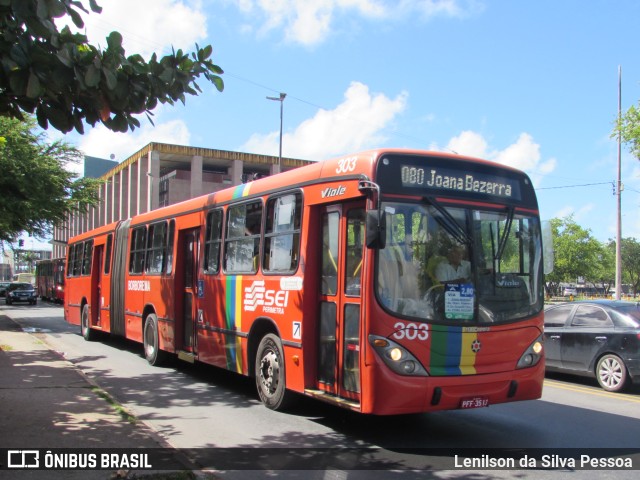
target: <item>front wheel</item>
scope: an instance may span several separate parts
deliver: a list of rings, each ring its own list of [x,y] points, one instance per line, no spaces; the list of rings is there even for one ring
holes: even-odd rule
[[[284,357],[282,345],[280,340],[275,334],[267,334],[262,339],[259,345],[255,363],[255,373],[257,389],[261,400],[266,407],[273,410],[283,410],[289,406],[293,401],[292,392],[287,392],[286,387]]]
[[[156,314],[149,314],[146,319],[143,334],[143,341],[145,358],[151,366],[159,366],[163,364],[166,359],[166,352],[161,351],[159,347],[158,320]]]
[[[596,368],[596,375],[598,382],[603,389],[610,392],[618,392],[624,389],[627,383],[628,376],[626,367],[622,359],[615,355],[611,354],[607,354],[598,361]]]

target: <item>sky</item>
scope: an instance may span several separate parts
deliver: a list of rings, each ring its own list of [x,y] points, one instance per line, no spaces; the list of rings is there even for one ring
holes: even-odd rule
[[[226,150],[278,155],[281,104],[265,98],[285,92],[282,153],[286,157],[320,160],[378,147],[398,147],[453,152],[485,158],[522,169],[530,175],[537,190],[542,220],[570,216],[602,243],[616,236],[617,201],[614,190],[618,167],[618,145],[611,135],[618,112],[619,67],[621,71],[622,111],[640,101],[640,38],[637,30],[640,2],[631,0],[98,0],[104,12],[84,16],[89,41],[104,46],[110,30],[121,32],[127,54],[164,54],[173,48],[192,51],[196,44],[213,46],[213,61],[224,70],[224,93],[201,79],[202,95],[187,98],[185,105],[162,106],[154,112],[154,126],[142,115],[141,128],[126,134],[109,132],[104,126],[87,127],[84,135],[68,134],[64,138],[88,155],[122,161],[152,141]],[[622,236],[640,238],[640,163],[623,144],[621,160],[622,192]]]

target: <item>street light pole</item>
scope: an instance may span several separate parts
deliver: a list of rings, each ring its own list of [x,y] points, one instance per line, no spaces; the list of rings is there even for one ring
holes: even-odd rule
[[[622,290],[622,270],[621,247],[622,238],[621,225],[621,196],[623,188],[621,180],[621,66],[618,66],[618,134],[617,145],[618,149],[617,154],[617,183],[616,187],[617,203],[617,216],[616,239],[616,255],[615,278],[615,299],[620,301]]]
[[[279,147],[279,152],[277,172],[278,173],[280,172],[282,161],[282,146],[283,124],[283,104],[286,97],[286,93],[280,93],[278,97],[272,97],[266,96],[267,99],[280,102],[280,124]]]

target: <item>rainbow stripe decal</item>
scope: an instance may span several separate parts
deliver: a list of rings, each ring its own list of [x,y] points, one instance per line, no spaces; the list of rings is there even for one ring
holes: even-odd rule
[[[250,183],[246,184],[243,184],[236,186],[234,190],[232,195],[232,199],[236,199],[244,197],[249,195],[249,192],[251,185]]]
[[[226,281],[226,307],[225,311],[226,329],[232,332],[240,332],[242,325],[242,276],[227,276]],[[228,369],[239,373],[243,373],[242,353],[241,337],[233,334],[225,334],[226,365]]]
[[[226,277],[226,306],[225,311],[226,329],[230,332],[242,332],[242,303],[243,299],[242,290],[243,277],[230,275]],[[242,338],[236,334],[224,334],[225,341],[226,365],[229,370],[239,373],[243,373]],[[249,194],[250,184],[241,184],[236,187],[233,192],[232,198],[236,199],[244,197]]]
[[[476,373],[475,365],[477,356],[478,336],[477,332],[466,332],[464,327],[455,327],[439,327],[430,331],[431,342],[430,355],[430,374],[434,376],[448,376],[471,375]]]

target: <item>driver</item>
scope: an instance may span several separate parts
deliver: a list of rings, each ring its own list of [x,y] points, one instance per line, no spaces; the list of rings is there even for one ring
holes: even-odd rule
[[[457,245],[453,245],[449,250],[447,256],[447,261],[442,262],[436,267],[435,274],[439,281],[445,283],[463,283],[468,282],[471,278],[471,266],[469,261],[464,259],[465,253],[464,247]]]

